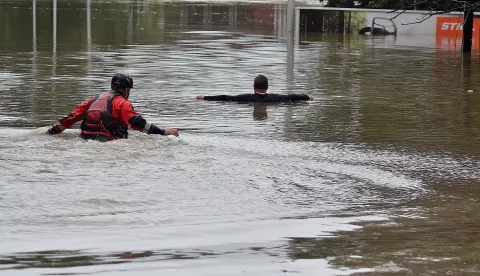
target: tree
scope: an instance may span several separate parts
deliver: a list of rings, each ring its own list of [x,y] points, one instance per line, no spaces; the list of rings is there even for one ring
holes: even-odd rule
[[[475,10],[480,7],[480,0],[357,0],[359,1],[351,0],[327,0],[327,7],[360,8],[372,8],[385,9],[408,10],[415,9],[420,10],[449,12],[454,11],[463,11],[466,7]]]
[[[403,0],[357,0],[359,1],[351,0],[328,0],[327,5],[329,7],[355,8],[368,8],[391,9],[396,9],[402,7]]]

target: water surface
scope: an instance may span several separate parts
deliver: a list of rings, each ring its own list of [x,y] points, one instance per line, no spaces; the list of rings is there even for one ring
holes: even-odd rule
[[[186,275],[473,275],[478,273],[478,169],[480,156],[478,94],[466,94],[467,89],[477,90],[478,52],[462,60],[459,52],[436,48],[435,39],[414,37],[372,38],[355,35],[305,34],[291,52],[285,36],[285,3],[112,1],[59,1],[54,9],[53,1],[1,1],[0,5],[0,144],[0,275],[92,274],[97,275],[156,275],[163,273]],[[130,97],[136,109],[149,121],[164,127],[180,127],[180,138],[150,136],[131,131],[131,139],[104,144],[80,139],[78,126],[54,137],[39,134],[35,129],[53,123],[91,95],[108,90],[111,75],[119,69],[133,74],[135,86]],[[271,93],[305,93],[315,97],[310,103],[260,105],[196,101],[196,95],[251,93],[253,78],[260,73],[269,77]]]

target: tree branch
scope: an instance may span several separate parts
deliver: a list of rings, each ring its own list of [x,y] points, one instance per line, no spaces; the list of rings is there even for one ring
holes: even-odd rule
[[[404,9],[406,10],[401,10],[398,14],[390,18],[392,20],[398,17],[402,14],[406,12],[408,10]],[[400,10],[393,10],[395,11],[387,12],[387,14],[390,13],[398,12]]]
[[[444,11],[441,11],[437,12],[430,12],[426,14],[420,19],[417,20],[419,21],[407,23],[402,23],[402,25],[407,25],[418,24],[423,22],[435,15],[437,15],[449,13],[449,10],[448,12]]]
[[[461,0],[450,0],[449,5],[444,7],[445,9],[441,11],[434,9],[438,7],[431,5],[429,10],[422,17],[417,19],[417,21],[408,23],[402,23],[402,25],[407,25],[418,24],[423,22],[435,15],[446,14],[455,11],[459,11],[469,9],[475,9],[480,6],[480,1],[476,1],[475,3],[471,3],[467,1]],[[395,19],[407,11],[407,9],[396,9],[387,13],[393,13],[397,12],[399,13],[389,19]],[[432,3],[432,0],[424,0],[413,4],[410,2],[407,3],[407,8],[417,5]],[[434,4],[438,4],[436,1]]]

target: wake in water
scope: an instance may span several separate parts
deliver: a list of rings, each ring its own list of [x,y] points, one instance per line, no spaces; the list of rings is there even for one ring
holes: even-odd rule
[[[193,256],[198,262],[209,261],[226,264],[231,256],[250,255],[257,257],[264,251],[263,263],[272,253],[287,259],[288,246],[292,244],[286,237],[299,238],[317,238],[336,231],[357,230],[360,226],[352,226],[356,217],[360,220],[387,220],[394,207],[407,202],[425,191],[423,180],[411,172],[417,163],[433,163],[439,160],[433,157],[404,153],[368,149],[360,145],[346,145],[338,143],[281,141],[240,137],[233,138],[215,134],[183,134],[179,139],[133,132],[130,138],[104,143],[82,140],[78,129],[71,129],[53,137],[45,133],[48,126],[35,129],[1,129],[0,184],[0,207],[3,211],[1,215],[0,235],[8,242],[2,243],[3,258],[14,268],[40,267],[46,271],[53,268],[42,263],[17,261],[23,252],[33,252],[43,250],[67,250],[66,254],[53,251],[39,253],[59,260],[72,251],[82,266],[70,268],[65,272],[82,273],[95,271],[105,267],[91,265],[81,256],[91,255],[102,264],[112,260],[121,262],[121,252],[128,250],[141,260],[151,260],[154,266],[164,259]],[[463,164],[444,158],[442,164],[432,168],[437,174],[449,169],[454,171]],[[364,215],[373,210],[376,216],[359,219],[359,209]],[[131,271],[135,269],[127,263],[124,268]],[[380,202],[384,202],[378,210],[373,209]],[[24,233],[36,233],[32,238]],[[197,252],[211,252],[207,256]],[[64,262],[63,265],[78,265]]]
[[[45,127],[40,127],[32,130],[26,133],[25,135],[28,136],[49,136],[49,134],[47,132],[50,127],[51,126],[43,126]]]

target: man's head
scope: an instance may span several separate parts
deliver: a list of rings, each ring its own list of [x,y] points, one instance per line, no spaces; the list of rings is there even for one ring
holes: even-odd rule
[[[258,75],[254,80],[254,91],[258,93],[264,93],[267,91],[268,87],[268,78],[263,75]]]
[[[114,74],[111,81],[111,89],[113,90],[117,90],[121,91],[124,98],[128,99],[130,93],[130,89],[133,88],[133,79],[131,76],[124,72],[119,72]]]

